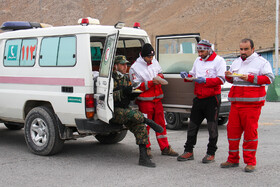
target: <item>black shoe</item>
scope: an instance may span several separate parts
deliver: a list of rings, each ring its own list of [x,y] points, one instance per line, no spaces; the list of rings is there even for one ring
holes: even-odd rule
[[[154,163],[149,159],[150,160],[142,158],[140,156],[139,161],[139,165],[149,167],[156,167],[156,164]]]
[[[164,131],[163,127],[159,125],[152,120],[147,118],[144,118],[144,123],[150,126],[155,132],[162,133]]]
[[[139,145],[140,154],[139,161],[139,165],[145,166],[148,167],[156,167],[156,164],[152,162],[147,154],[147,150],[146,145],[142,144]]]

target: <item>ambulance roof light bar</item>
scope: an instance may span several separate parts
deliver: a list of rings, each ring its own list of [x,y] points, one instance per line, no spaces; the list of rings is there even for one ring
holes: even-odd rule
[[[6,21],[8,22],[4,22],[1,26],[1,30],[6,31],[13,31],[18,30],[27,29],[42,28],[51,27],[53,26],[48,24],[35,22],[21,21]]]
[[[117,23],[113,26],[117,29],[122,29],[125,25],[125,23],[123,22],[119,22]]]
[[[100,23],[101,22],[97,19],[89,17],[85,18],[81,18],[78,20],[78,24],[85,26],[90,25],[99,25]]]

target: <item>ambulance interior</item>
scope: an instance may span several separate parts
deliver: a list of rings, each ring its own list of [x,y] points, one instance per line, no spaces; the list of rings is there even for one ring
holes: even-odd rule
[[[122,55],[126,56],[126,57],[129,62],[127,72],[128,72],[130,67],[135,61],[139,56],[140,50],[141,52],[141,48],[144,43],[145,42],[141,39],[120,37],[117,44],[117,48],[116,55]],[[105,43],[106,38],[104,37],[98,37],[94,36],[96,37],[91,37],[90,41],[91,53],[92,67],[92,71],[98,72],[99,70],[102,54]]]

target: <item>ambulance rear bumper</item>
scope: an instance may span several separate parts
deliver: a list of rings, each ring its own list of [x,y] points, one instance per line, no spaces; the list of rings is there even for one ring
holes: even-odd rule
[[[113,132],[117,132],[125,129],[125,127],[123,125],[110,123],[110,124],[104,122],[100,120],[86,119],[75,119],[76,124],[78,132],[82,134],[109,134]]]

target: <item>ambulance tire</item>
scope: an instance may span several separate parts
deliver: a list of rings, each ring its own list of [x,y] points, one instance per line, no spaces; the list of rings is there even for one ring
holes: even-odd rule
[[[106,135],[103,135],[99,134],[94,137],[101,143],[104,144],[114,144],[119,142],[122,141],[125,137],[127,133],[127,130],[121,130],[123,131],[111,133]]]
[[[180,129],[182,128],[182,124],[180,119],[180,115],[179,113],[171,112],[166,112],[165,114],[165,118],[167,123],[166,128],[168,129],[175,130]]]
[[[64,144],[64,140],[60,139],[58,127],[58,122],[54,114],[49,108],[42,106],[34,108],[28,113],[28,114],[26,118],[25,125],[25,140],[30,151],[35,154],[43,156],[49,155],[53,155],[59,152],[62,148]]]
[[[10,130],[21,130],[24,126],[24,124],[20,123],[13,123],[7,122],[9,123],[4,123],[5,126]]]

